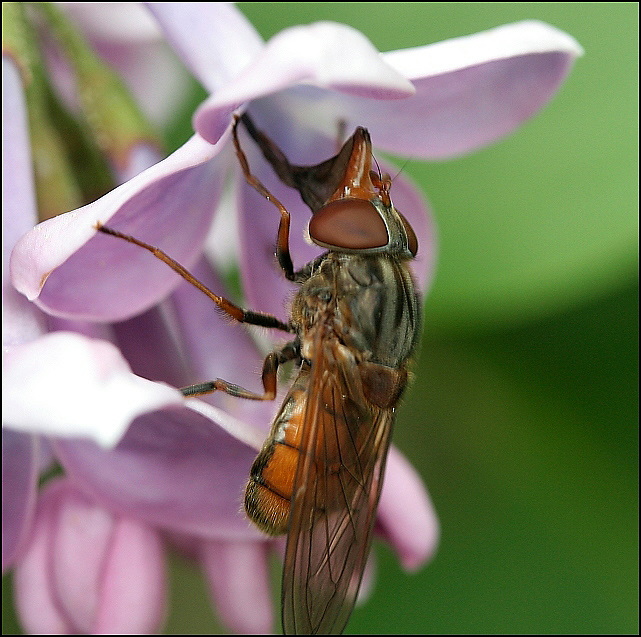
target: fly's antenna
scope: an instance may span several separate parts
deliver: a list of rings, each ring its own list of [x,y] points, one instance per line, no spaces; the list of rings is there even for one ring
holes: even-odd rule
[[[402,165],[395,174],[391,179],[392,184],[396,178],[405,170],[405,168],[409,161],[409,159],[405,159],[405,160]]]

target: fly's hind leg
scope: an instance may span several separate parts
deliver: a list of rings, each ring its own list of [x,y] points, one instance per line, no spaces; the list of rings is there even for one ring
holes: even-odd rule
[[[185,387],[180,390],[184,396],[189,397],[203,395],[218,391],[222,391],[230,395],[241,398],[253,400],[275,400],[277,389],[277,372],[280,365],[286,362],[300,358],[300,349],[297,341],[286,344],[280,351],[271,352],[265,359],[261,377],[264,390],[263,394],[252,392],[222,379],[218,379]]]

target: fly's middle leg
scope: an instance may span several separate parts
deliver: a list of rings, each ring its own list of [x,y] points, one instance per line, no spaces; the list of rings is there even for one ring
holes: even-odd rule
[[[97,230],[105,234],[121,239],[145,249],[158,259],[164,262],[188,282],[208,296],[225,314],[239,322],[267,328],[272,328],[290,332],[293,331],[290,325],[284,323],[274,316],[264,313],[241,308],[225,298],[214,293],[206,286],[192,275],[187,269],[160,249],[144,242],[130,235],[125,234],[106,226],[99,222],[95,225]]]
[[[264,362],[261,376],[264,393],[256,393],[222,379],[217,379],[181,388],[181,392],[185,397],[190,397],[209,394],[219,390],[233,396],[251,400],[274,400],[277,392],[277,372],[280,365],[289,361],[300,358],[299,344],[295,341],[287,344],[280,350],[268,354]]]

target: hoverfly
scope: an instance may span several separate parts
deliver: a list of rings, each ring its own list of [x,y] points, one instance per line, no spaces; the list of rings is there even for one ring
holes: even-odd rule
[[[396,406],[408,380],[408,366],[420,332],[421,308],[408,265],[418,248],[416,236],[406,219],[394,208],[390,198],[390,178],[371,171],[372,154],[369,132],[360,126],[335,156],[315,166],[293,166],[274,143],[245,115],[236,119],[233,129],[234,146],[246,180],[281,212],[275,252],[285,278],[299,285],[287,324],[268,314],[246,310],[213,293],[163,252],[132,237],[100,225],[98,229],[149,250],[209,296],[227,314],[239,322],[284,330],[295,335],[292,341],[265,357],[262,373],[263,394],[255,393],[221,379],[182,388],[185,397],[220,391],[247,399],[270,400],[276,397],[278,367],[293,360],[299,371],[272,425],[271,431],[251,469],[245,496],[245,508],[250,520],[270,535],[287,534],[282,583],[282,618],[284,634],[341,634],[354,606],[369,551]],[[237,135],[240,120],[282,182],[296,189],[312,212],[308,237],[327,251],[296,272],[289,251],[289,213],[251,172]]]

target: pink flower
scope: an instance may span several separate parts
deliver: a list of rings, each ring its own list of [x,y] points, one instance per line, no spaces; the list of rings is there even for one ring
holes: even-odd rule
[[[3,192],[7,243],[13,287],[6,282],[5,416],[14,455],[2,473],[13,494],[3,513],[3,531],[11,539],[5,564],[16,563],[17,600],[25,626],[44,632],[144,632],[158,627],[163,613],[162,538],[172,538],[200,559],[222,620],[235,632],[270,632],[273,622],[265,555],[274,547],[241,513],[241,497],[250,466],[271,422],[277,404],[242,401],[223,395],[184,401],[175,387],[219,377],[258,391],[261,350],[248,332],[220,317],[209,300],[140,248],[94,232],[97,220],[162,248],[217,293],[225,290],[210,261],[223,268],[238,260],[246,306],[285,319],[293,289],[274,266],[272,253],[278,219],[276,209],[245,184],[230,146],[230,120],[235,109],[245,109],[295,164],[313,164],[333,156],[341,123],[349,134],[356,125],[367,126],[378,149],[415,157],[442,159],[472,151],[513,131],[552,97],[581,50],[571,37],[543,23],[527,22],[415,49],[379,54],[360,32],[340,24],[321,23],[284,30],[265,45],[234,7],[225,3],[152,3],[150,10],[185,64],[211,93],[193,117],[196,134],[179,149],[90,204],[37,225],[28,160],[14,155],[29,151],[16,67],[8,59],[3,99],[10,107],[3,133],[3,166],[11,165],[13,189]],[[397,450],[391,449],[377,526],[408,569],[416,569],[434,552],[438,534],[437,518],[421,481]],[[420,248],[414,267],[419,287],[425,292],[433,272],[435,245],[427,205],[410,181],[397,176],[391,192],[395,203],[415,228]],[[321,252],[303,241],[307,216],[297,194],[280,183],[247,136],[241,140],[253,171],[292,213],[291,250],[297,268]],[[35,481],[40,464],[34,434],[45,435],[66,477],[46,488],[34,513]],[[84,556],[93,535],[97,549],[83,589],[70,584],[81,565],[68,555],[71,540]],[[151,603],[125,609],[118,587],[125,580],[130,586],[126,593],[136,600],[139,583],[152,586]],[[145,547],[149,560],[129,559]],[[69,526],[74,513],[82,523],[75,529]]]
[[[32,634],[106,634],[147,633],[155,630],[164,611],[165,592],[163,543],[159,531],[148,524],[111,513],[80,492],[70,480],[62,478],[50,481],[41,493],[29,550],[17,570],[15,580],[17,604],[26,630]]]

